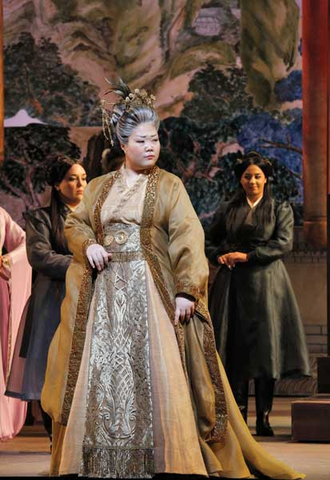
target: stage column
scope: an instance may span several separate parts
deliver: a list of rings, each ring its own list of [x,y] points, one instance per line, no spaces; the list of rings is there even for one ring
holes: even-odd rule
[[[315,247],[323,249],[327,246],[327,227],[330,235],[329,215],[330,211],[329,142],[330,138],[329,123],[329,94],[330,90],[329,65],[329,0],[303,0],[303,125],[304,159],[303,165],[304,179],[304,226],[305,236],[308,242]],[[330,441],[330,400],[328,396],[330,392],[330,357],[318,357],[318,394],[292,403],[292,439],[298,441]],[[329,305],[330,283],[330,250],[328,245],[327,250],[327,276],[328,356],[330,352],[330,309]]]
[[[317,249],[326,247],[327,219],[327,157],[328,129],[328,17],[328,0],[303,0],[303,90],[303,167],[304,189],[304,231],[306,240]]]

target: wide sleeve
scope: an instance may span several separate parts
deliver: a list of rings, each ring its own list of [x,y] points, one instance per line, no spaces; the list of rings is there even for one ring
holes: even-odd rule
[[[175,282],[175,294],[183,293],[192,296],[197,300],[200,296],[204,296],[206,293],[208,274],[208,266],[204,251],[204,232],[200,222],[191,203],[188,195],[181,180],[176,179],[172,187],[172,192],[167,192],[170,202],[168,220],[168,227],[169,243],[168,250]]]
[[[210,227],[206,233],[205,246],[205,250],[207,258],[209,259],[211,263],[218,266],[218,257],[227,253],[228,253],[229,249],[226,240],[227,235],[226,222],[226,204],[222,204],[219,208]]]
[[[55,280],[65,280],[65,276],[71,260],[72,255],[67,255],[56,253],[51,242],[51,225],[50,220],[45,212],[39,211],[38,213],[32,212],[28,212],[24,215],[26,222],[26,245],[28,260],[33,269],[42,274]]]
[[[6,279],[9,279],[11,275],[11,268],[22,260],[26,258],[25,245],[25,233],[22,229],[11,217],[4,209],[1,209],[3,218],[5,225],[5,231],[4,246],[7,253],[3,257],[3,263],[1,269],[1,276]]]
[[[87,262],[86,251],[87,247],[92,244],[97,243],[91,220],[92,210],[90,199],[91,195],[90,191],[90,187],[93,182],[90,182],[85,190],[83,199],[77,207],[74,212],[70,213],[65,223],[64,233],[67,240],[69,249],[73,254],[76,259],[80,262]]]
[[[281,258],[292,250],[293,242],[293,234],[294,218],[292,208],[288,202],[284,202],[278,206],[276,213],[276,219],[274,232],[270,240],[265,245],[256,247],[254,250],[248,253],[248,258],[250,262],[266,263]]]

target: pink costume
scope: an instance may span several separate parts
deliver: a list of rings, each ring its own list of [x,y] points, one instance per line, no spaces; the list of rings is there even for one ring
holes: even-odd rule
[[[31,268],[27,259],[25,245],[25,232],[16,224],[5,210],[0,207],[0,255],[2,259],[0,270],[0,364],[0,441],[12,439],[18,433],[24,424],[27,404],[17,399],[8,397],[4,395],[7,377],[10,368],[18,330],[22,313],[31,291]]]

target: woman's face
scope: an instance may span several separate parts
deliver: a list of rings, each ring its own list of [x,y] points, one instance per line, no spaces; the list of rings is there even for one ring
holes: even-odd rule
[[[72,207],[76,207],[80,202],[83,196],[84,190],[86,186],[87,182],[87,177],[86,172],[82,166],[78,164],[74,164],[67,172],[65,176],[59,184],[55,187],[60,194],[61,200],[66,204]]]
[[[142,123],[136,127],[130,136],[126,145],[121,145],[125,153],[125,157],[126,167],[137,171],[143,169],[149,168],[155,165],[159,157],[160,149],[160,145],[157,131],[155,127],[152,123]]]
[[[254,165],[250,165],[244,172],[241,178],[240,182],[248,198],[257,199],[263,196],[265,184],[267,183],[267,179],[262,170],[258,166]]]

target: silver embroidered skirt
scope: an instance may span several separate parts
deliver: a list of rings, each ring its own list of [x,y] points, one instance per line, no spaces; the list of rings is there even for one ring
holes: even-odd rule
[[[146,263],[140,246],[140,229],[139,225],[111,224],[105,227],[105,240],[104,245],[107,251],[112,253],[112,260],[106,269],[99,274],[95,283],[93,322],[93,329],[90,356],[87,399],[86,429],[83,445],[83,460],[80,475],[95,477],[132,478],[151,477],[154,473],[153,432],[148,323],[148,310],[146,280]]]

